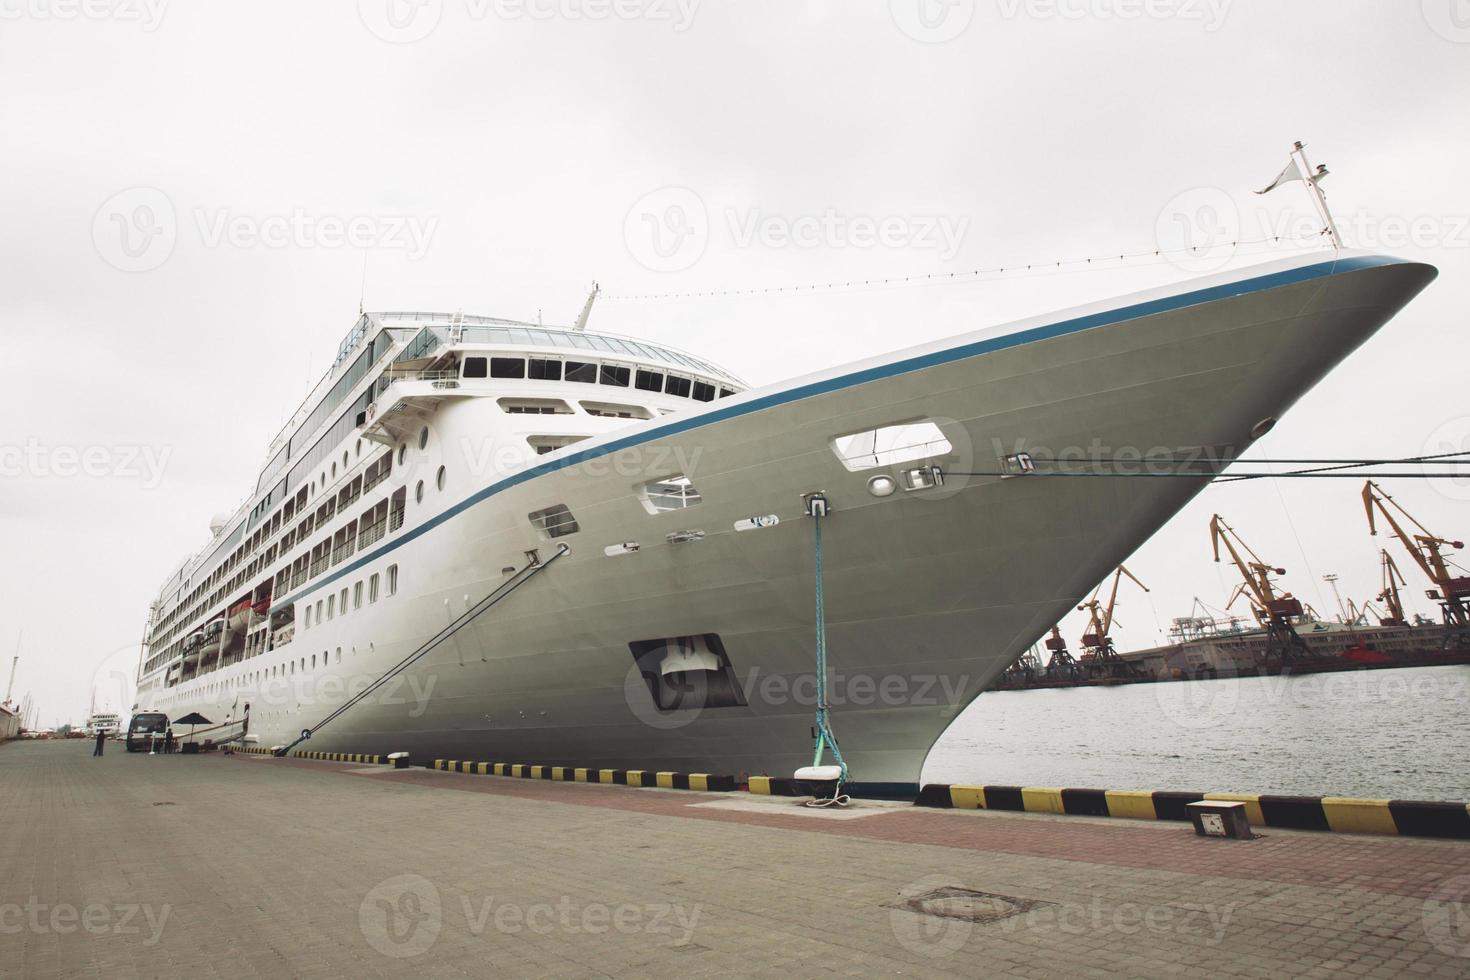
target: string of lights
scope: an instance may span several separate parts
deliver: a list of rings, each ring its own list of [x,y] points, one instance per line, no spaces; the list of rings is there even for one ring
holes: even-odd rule
[[[790,295],[850,290],[972,283],[1006,275],[1099,269],[1116,264],[1186,255],[1198,256],[1227,247],[1233,249],[1321,241],[1323,232],[1292,236],[1281,235],[1172,249],[1159,249],[1102,255],[1046,262],[1014,263],[962,271],[844,280],[775,286],[735,287],[656,293],[603,293],[604,301],[658,301],[766,295]]]

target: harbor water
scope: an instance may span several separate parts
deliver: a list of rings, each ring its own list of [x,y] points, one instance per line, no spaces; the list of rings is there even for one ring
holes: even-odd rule
[[[924,769],[925,782],[1153,790],[1192,790],[1454,801],[1470,801],[1470,665],[1114,686],[989,692],[967,707],[937,744]]]

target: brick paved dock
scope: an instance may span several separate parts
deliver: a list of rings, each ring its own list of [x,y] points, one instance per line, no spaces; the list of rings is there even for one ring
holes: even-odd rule
[[[799,810],[788,799],[551,782],[263,757],[128,756],[113,745],[104,759],[90,759],[90,742],[0,745],[0,976],[47,977],[748,976],[1283,976],[1470,976],[1470,843],[1273,830],[1253,843],[1197,838],[1183,825],[869,804],[838,814]]]

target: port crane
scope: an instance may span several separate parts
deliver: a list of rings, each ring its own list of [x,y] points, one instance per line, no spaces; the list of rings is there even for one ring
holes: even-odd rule
[[[1440,603],[1445,633],[1445,646],[1470,647],[1470,576],[1454,574],[1444,549],[1459,550],[1465,546],[1463,542],[1446,539],[1432,533],[1373,481],[1367,480],[1362,495],[1371,535],[1377,535],[1375,514],[1379,514],[1435,588],[1426,590],[1427,597]],[[1409,533],[1394,515],[1396,510],[1418,533]]]
[[[1209,523],[1215,562],[1221,562],[1221,544],[1244,580],[1231,594],[1227,609],[1244,594],[1248,598],[1255,616],[1267,634],[1265,658],[1268,663],[1274,659],[1284,664],[1312,658],[1313,653],[1298,633],[1292,620],[1305,614],[1302,603],[1288,592],[1278,592],[1272,576],[1285,575],[1285,569],[1266,564],[1217,513]]]
[[[1383,603],[1387,613],[1378,620],[1382,626],[1408,626],[1399,592],[1399,587],[1407,584],[1392,557],[1386,549],[1381,549],[1382,589],[1376,597],[1376,601]]]
[[[1099,599],[1107,580],[1098,586],[1091,598],[1076,608],[1089,614],[1089,621],[1082,638],[1084,653],[1081,660],[1090,673],[1116,677],[1137,674],[1137,665],[1123,660],[1117,655],[1110,633],[1115,621],[1114,615],[1120,583],[1125,576],[1147,592],[1149,588],[1121,564],[1112,576],[1112,583],[1106,605]]]
[[[1066,641],[1061,635],[1059,626],[1053,626],[1050,636],[1043,643],[1050,653],[1045,673],[1049,679],[1061,678],[1074,679],[1082,673],[1080,667],[1067,648]]]
[[[1028,686],[1043,675],[1045,671],[1035,645],[1029,648],[1009,667],[1003,672],[1003,678],[1006,683],[1015,686]]]

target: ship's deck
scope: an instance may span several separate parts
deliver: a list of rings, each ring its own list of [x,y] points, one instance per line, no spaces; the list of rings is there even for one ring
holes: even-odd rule
[[[22,976],[462,976],[813,976],[1296,975],[1463,975],[1470,947],[1453,917],[1470,897],[1470,843],[1271,830],[1254,842],[1197,838],[1181,825],[870,804],[842,813],[813,813],[785,799],[524,780],[262,757],[125,755],[114,742],[103,759],[92,759],[90,741],[1,745],[0,957]],[[970,918],[925,916],[904,907],[910,897],[947,886],[995,895],[930,904]]]

